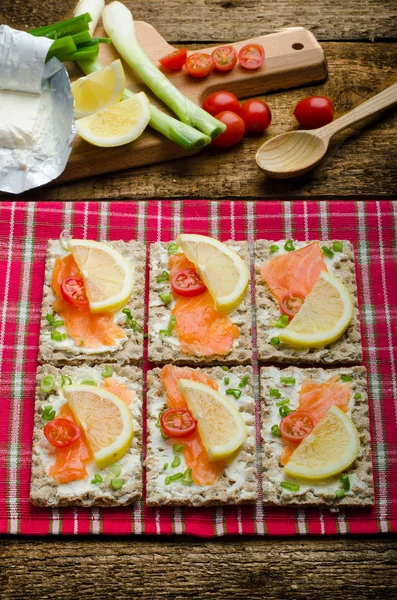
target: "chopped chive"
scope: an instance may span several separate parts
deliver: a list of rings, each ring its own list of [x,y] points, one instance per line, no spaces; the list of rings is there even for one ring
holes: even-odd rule
[[[184,445],[182,444],[174,444],[172,447],[174,452],[177,453],[182,452],[184,449]]]
[[[225,385],[229,385],[230,381],[230,378],[228,377],[224,377],[224,383]]]
[[[54,316],[52,314],[48,313],[45,318],[46,318],[46,319],[49,324],[49,325],[53,325],[53,324],[55,320]]]
[[[237,389],[229,389],[225,391],[227,395],[231,395],[236,399],[240,398],[242,391]]]
[[[276,406],[284,406],[288,404],[289,404],[290,400],[289,398],[285,398],[287,399],[279,400],[280,401],[276,402]]]
[[[272,389],[271,389],[269,393],[270,393],[270,397],[280,398],[281,396],[281,395],[280,391],[276,388]]]
[[[113,368],[109,366],[106,366],[104,370],[104,371],[101,372],[101,376],[104,378],[108,378],[112,376],[113,372]]]
[[[321,248],[324,254],[330,258],[332,258],[334,257],[334,253],[326,246],[322,246]]]
[[[184,474],[181,472],[179,472],[165,478],[165,485],[169,485],[171,483],[179,480],[183,478]]]
[[[181,481],[184,485],[191,485],[193,482],[192,473],[192,469],[190,468],[188,468],[183,474]]]
[[[97,473],[96,473],[91,481],[91,484],[95,484],[102,483],[103,481],[103,477]]]
[[[52,325],[54,328],[63,326],[64,325],[64,321],[62,320],[55,320]]]
[[[178,467],[180,465],[181,461],[180,457],[179,456],[175,456],[171,464],[171,467],[174,468]]]
[[[249,375],[244,375],[240,383],[239,382],[239,387],[242,388],[246,386],[248,382],[249,377],[247,376]]]
[[[270,344],[274,346],[278,346],[280,345],[280,341],[279,337],[272,337],[270,341]]]
[[[87,379],[82,381],[79,383],[82,385],[84,385],[97,386],[96,382],[90,379]]]
[[[168,466],[168,463],[165,463],[163,466],[163,470],[167,470]]]
[[[59,331],[55,329],[51,331],[51,339],[59,342],[65,340],[67,336]]]
[[[342,489],[337,489],[335,493],[336,498],[341,499],[343,499],[345,496],[345,491]]]
[[[168,292],[164,292],[166,293],[160,293],[159,296],[163,303],[166,304],[170,303],[172,299],[172,297],[170,293]]]
[[[289,482],[281,482],[280,485],[282,488],[288,491],[293,492],[298,492],[300,489],[300,485],[295,483]]]
[[[40,386],[40,391],[43,393],[47,393],[47,394],[53,390],[55,386],[55,379],[54,375],[48,374],[50,375],[46,375],[41,379]]]
[[[361,398],[361,393],[358,393],[358,392],[354,394],[354,399],[357,400]]]
[[[124,483],[124,480],[122,479],[116,478],[112,478],[110,483],[113,490],[117,491],[117,490],[121,489]]]
[[[343,243],[339,241],[334,241],[333,244],[333,250],[336,252],[343,252]]]
[[[273,436],[277,437],[281,437],[280,429],[278,424],[274,424],[271,428],[271,432]]]
[[[289,317],[286,315],[280,315],[278,321],[269,324],[272,326],[278,328],[283,328],[287,326],[289,321]]]
[[[62,375],[61,383],[61,387],[64,387],[66,385],[72,385],[72,380],[69,376],[65,375]]]
[[[167,250],[168,250],[168,254],[171,255],[177,253],[179,250],[179,246],[175,243],[171,243],[170,245],[169,243]]]
[[[351,375],[342,374],[340,378],[342,382],[351,382],[353,380],[353,376]]]
[[[168,271],[164,270],[163,271],[160,275],[159,274],[156,278],[156,281],[159,283],[161,283],[169,280],[169,275]]]
[[[292,239],[288,239],[284,246],[284,250],[290,252],[295,250],[295,247]]]
[[[270,247],[270,252],[271,254],[275,253],[279,251],[279,246],[275,244],[272,244]]]
[[[133,319],[131,322],[126,323],[132,328],[134,332],[143,332],[143,328],[142,327],[137,321]]]
[[[287,406],[283,405],[284,406],[280,406],[279,411],[280,416],[283,418],[285,417],[292,412],[295,412],[292,410]]]
[[[295,385],[296,381],[297,380],[293,377],[281,377],[279,381],[286,385]]]
[[[343,489],[347,491],[350,490],[350,480],[348,475],[346,474],[342,474],[340,477],[343,487]]]
[[[56,413],[52,406],[50,405],[49,405],[45,407],[44,408],[42,415],[42,419],[45,421],[52,421],[55,417]]]
[[[108,473],[109,473],[115,477],[119,477],[121,473],[121,469],[120,465],[116,464],[113,464],[107,469]]]
[[[229,371],[229,367],[227,366],[221,366],[221,369],[225,371]]]

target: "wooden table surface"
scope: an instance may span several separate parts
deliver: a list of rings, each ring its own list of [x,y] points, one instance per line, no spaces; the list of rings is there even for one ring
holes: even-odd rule
[[[202,598],[211,599],[235,598],[304,599],[397,598],[397,544],[394,536],[370,537],[274,539],[230,539],[209,541],[181,538],[121,538],[40,539],[7,537],[0,538],[0,597],[6,599],[47,598],[132,598],[163,599]],[[137,20],[146,20],[156,27],[170,43],[192,47],[247,38],[290,26],[304,26],[314,33],[324,48],[329,66],[329,80],[317,86],[269,95],[267,99],[273,113],[272,136],[293,127],[292,109],[298,100],[310,94],[329,95],[334,101],[337,113],[341,114],[397,80],[397,4],[395,0],[172,0],[125,0]],[[254,154],[259,142],[257,138],[246,138],[238,148],[222,154],[209,149],[199,156],[61,185],[53,185],[29,194],[29,198],[68,200],[120,198],[317,198],[396,198],[397,136],[397,111],[388,111],[374,123],[359,125],[339,135],[326,158],[314,172],[295,181],[286,182],[269,180],[255,167]],[[36,27],[71,16],[76,0],[0,0],[0,22],[18,28]]]

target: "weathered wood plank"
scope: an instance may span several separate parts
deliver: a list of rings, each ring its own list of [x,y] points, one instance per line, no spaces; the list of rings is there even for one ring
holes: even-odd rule
[[[369,40],[396,37],[397,3],[393,0],[326,0],[322,2],[315,0],[179,0],[123,0],[131,9],[136,19],[149,21],[169,42],[216,42],[244,39],[270,33],[283,27],[302,26],[311,29],[320,40]],[[36,27],[65,18],[71,14],[77,0],[2,0],[0,8],[0,22],[19,27]]]
[[[121,599],[140,598],[144,600],[162,599],[183,600],[187,598],[204,598],[208,600],[237,599],[292,599],[324,598],[328,600],[373,599],[397,597],[397,582],[395,576],[397,561],[397,540],[391,538],[287,540],[283,539],[251,540],[227,540],[214,542],[175,540],[148,541],[135,539],[118,541],[98,540],[21,540],[3,539],[0,549],[1,563],[1,599],[6,600],[23,600],[30,598],[71,600],[89,598],[93,600],[111,597]]]

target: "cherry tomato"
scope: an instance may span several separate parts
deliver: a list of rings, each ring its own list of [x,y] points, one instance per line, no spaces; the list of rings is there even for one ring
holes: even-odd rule
[[[205,292],[207,288],[202,281],[194,268],[188,268],[177,272],[172,276],[171,285],[174,292],[179,295],[190,297],[199,295]]]
[[[88,300],[86,295],[84,283],[82,279],[77,277],[67,277],[62,281],[61,286],[61,292],[64,299],[69,303],[73,305],[80,306],[84,306],[88,305]]]
[[[219,71],[226,72],[232,70],[235,65],[237,61],[238,55],[236,51],[233,47],[229,45],[230,46],[221,46],[212,52],[212,58],[214,62],[214,68]]]
[[[313,96],[301,100],[296,106],[293,114],[299,123],[301,125],[306,129],[313,129],[321,127],[329,123],[333,120],[334,110],[334,106],[332,102],[329,98],[320,96]]]
[[[223,133],[212,141],[212,145],[219,147],[231,147],[238,143],[244,135],[245,131],[245,125],[240,116],[230,111],[225,111],[215,115],[215,118],[226,124],[227,128]]]
[[[286,417],[284,417],[280,424],[280,431],[282,438],[286,441],[294,443],[299,443],[312,431],[316,424],[316,421],[313,416],[309,413],[301,411],[290,412]]]
[[[270,124],[272,118],[270,109],[266,103],[261,100],[253,99],[243,103],[240,110],[240,115],[244,122],[246,127],[246,131],[251,132],[262,132],[266,130]]]
[[[282,296],[280,300],[280,312],[285,315],[292,319],[299,310],[304,302],[305,298],[304,294],[298,291],[289,291]]]
[[[166,409],[162,414],[160,418],[160,423],[164,434],[170,437],[178,438],[182,437],[186,437],[192,434],[196,430],[197,424],[189,410],[184,408],[173,408],[171,409]]]
[[[240,105],[238,100],[236,96],[230,92],[224,91],[219,92],[215,92],[209,95],[205,100],[203,106],[204,110],[205,110],[213,116],[225,111],[231,111],[239,115]]]
[[[188,57],[185,63],[185,68],[188,73],[192,76],[196,78],[203,78],[209,75],[212,71],[214,67],[213,59],[210,54],[204,53],[194,53]]]
[[[184,65],[186,61],[187,55],[187,48],[181,48],[165,56],[158,61],[168,69],[173,71],[177,71],[181,70]]]
[[[44,434],[49,443],[53,446],[58,447],[65,447],[70,445],[80,437],[81,433],[79,427],[69,419],[61,418],[57,418],[47,423],[44,429]]]
[[[259,68],[263,64],[265,57],[265,52],[263,46],[258,44],[250,43],[241,48],[239,52],[239,60],[241,67],[249,70],[253,70]]]

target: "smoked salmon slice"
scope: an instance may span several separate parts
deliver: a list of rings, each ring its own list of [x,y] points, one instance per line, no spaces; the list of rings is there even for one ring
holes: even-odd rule
[[[103,387],[108,391],[114,394],[118,397],[128,406],[134,401],[135,397],[135,393],[131,390],[125,385],[119,382],[115,379],[110,377],[104,379]]]
[[[291,291],[299,291],[305,296],[309,293],[318,279],[321,271],[327,270],[322,251],[318,242],[314,242],[297,250],[286,253],[271,259],[262,264],[260,268],[261,275],[276,298],[279,301],[284,294]]]
[[[184,455],[187,466],[192,469],[192,477],[195,483],[202,486],[207,485],[213,485],[221,476],[226,465],[226,461],[209,462],[208,455],[201,441],[198,431],[197,430],[189,437],[172,440],[175,444],[184,444]],[[194,370],[188,367],[177,367],[170,365],[165,365],[162,370],[160,377],[166,391],[168,399],[168,406],[171,408],[188,408],[185,400],[178,388],[178,381],[182,378],[200,382],[211,387],[216,390],[219,390],[217,384],[202,372]]]
[[[238,326],[231,322],[228,316],[217,311],[214,307],[214,301],[211,294],[207,291],[197,296],[185,297],[174,294],[176,303],[171,312],[176,317],[175,330],[181,345],[182,351],[187,354],[193,354],[201,356],[220,355],[226,355],[232,350],[234,341],[240,334]],[[178,271],[188,268],[194,268],[194,264],[187,259],[184,254],[173,254],[169,258],[170,278]]]

